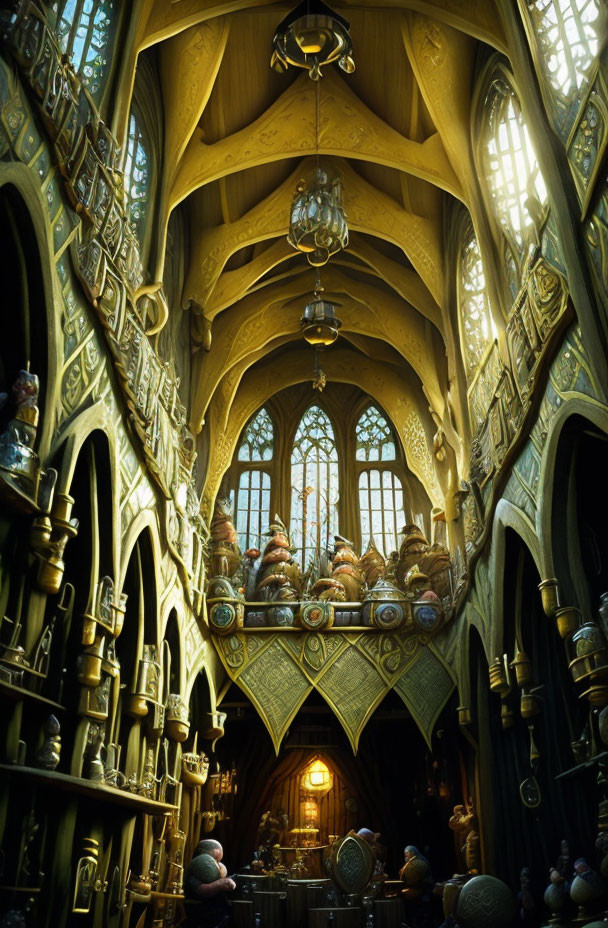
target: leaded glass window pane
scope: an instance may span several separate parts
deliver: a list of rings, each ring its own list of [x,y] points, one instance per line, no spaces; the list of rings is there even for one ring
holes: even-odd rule
[[[492,341],[496,338],[497,334],[491,315],[487,297],[485,279],[479,246],[473,229],[470,225],[464,237],[460,258],[459,289],[459,303],[462,345],[467,383],[471,381],[482,362]]]
[[[143,237],[145,220],[149,196],[150,176],[149,158],[147,153],[141,128],[135,114],[131,113],[129,123],[128,145],[124,173],[124,184],[127,210],[141,243]]]
[[[312,406],[304,413],[295,435],[291,460],[291,538],[303,569],[322,550],[330,547],[330,541],[338,531],[338,509],[339,491],[338,458],[333,428],[327,414],[317,406]]]
[[[537,223],[547,204],[547,190],[515,92],[503,76],[498,76],[492,81],[486,102],[487,126],[484,150],[486,174],[497,218],[514,253],[518,267],[522,264],[529,242],[535,238]],[[512,289],[517,288],[519,274],[511,282]]]
[[[356,427],[356,461],[394,461],[396,456],[395,443],[393,432],[386,419],[375,406],[370,405],[361,416]]]
[[[262,408],[254,417],[246,428],[241,441],[238,452],[238,460],[244,462],[259,462],[272,460],[273,454],[274,430],[272,420],[266,410]]]
[[[359,502],[361,523],[362,545],[364,551],[372,536],[377,547],[387,558],[392,551],[398,550],[398,532],[407,521],[405,513],[403,488],[400,480],[391,470],[364,470],[359,476]]]
[[[261,535],[268,530],[270,510],[270,491],[271,483],[269,474],[258,469],[244,471],[240,476],[237,497],[237,514],[236,525],[239,545],[242,551],[252,547],[261,547]]]
[[[54,28],[55,34],[63,51],[71,60],[75,70],[86,83],[89,91],[95,100],[99,101],[110,64],[110,54],[115,34],[116,16],[116,0],[55,0],[49,11],[49,23]]]
[[[552,90],[555,127],[564,139],[568,137],[573,125],[599,49],[599,34],[602,0],[526,0],[531,24],[537,39],[541,69]]]

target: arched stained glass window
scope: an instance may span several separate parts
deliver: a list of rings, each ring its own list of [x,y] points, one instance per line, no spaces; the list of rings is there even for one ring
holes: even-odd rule
[[[550,86],[554,122],[557,130],[563,138],[567,139],[574,123],[585,89],[588,85],[592,69],[599,52],[600,28],[602,9],[602,0],[526,0],[529,20],[538,44],[540,70]]]
[[[311,406],[303,415],[295,435],[291,459],[291,538],[303,568],[307,567],[312,557],[322,550],[330,546],[330,540],[338,531],[338,510],[339,490],[338,457],[333,428],[328,416],[319,406]]]
[[[261,535],[268,530],[269,524],[271,479],[268,473],[257,469],[244,471],[240,474],[237,498],[237,529],[239,546],[243,552],[252,547],[261,547]]]
[[[368,462],[373,461],[394,461],[396,455],[395,442],[392,430],[386,419],[375,406],[369,405],[361,416],[356,426],[356,460]]]
[[[258,462],[272,460],[273,454],[274,431],[271,417],[263,407],[250,422],[245,431],[238,452],[238,460],[242,462]]]
[[[145,145],[142,129],[134,113],[130,114],[127,153],[124,171],[124,184],[127,210],[130,218],[135,227],[141,244],[143,240],[144,226],[148,203],[150,180],[150,167],[149,158]]]
[[[91,95],[98,103],[108,73],[116,23],[116,0],[55,0],[49,11],[49,22],[54,29],[56,36],[63,51],[71,60],[75,70],[85,82]]]
[[[239,475],[236,511],[236,526],[239,539],[239,545],[243,551],[251,547],[259,547],[261,543],[261,536],[269,527],[271,480],[269,473],[257,466],[265,462],[269,462],[273,459],[274,431],[273,422],[266,409],[262,408],[250,421],[243,431],[239,445],[237,457],[238,461],[251,467],[245,466]]]
[[[390,470],[371,469],[362,471],[359,478],[359,501],[361,521],[362,550],[365,550],[372,536],[377,547],[387,558],[392,551],[398,550],[398,532],[407,521],[405,514],[403,488],[400,479]]]
[[[488,348],[497,336],[487,297],[485,279],[479,246],[472,225],[469,225],[465,233],[461,251],[458,281],[459,306],[461,331],[461,339],[467,382],[470,383],[485,357]]]
[[[507,259],[507,272],[513,297],[518,292],[521,276],[520,272],[529,242],[536,237],[539,223],[547,203],[547,191],[522,113],[518,98],[504,74],[498,73],[491,83],[486,102],[487,122],[484,149],[485,171],[497,218],[510,246],[510,252]]]

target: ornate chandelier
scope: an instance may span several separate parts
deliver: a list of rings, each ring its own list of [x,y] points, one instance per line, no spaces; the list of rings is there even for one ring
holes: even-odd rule
[[[317,278],[314,293],[314,299],[307,304],[300,322],[303,336],[308,343],[317,349],[327,347],[335,342],[338,336],[341,323],[335,314],[335,305],[322,298],[323,288],[320,281],[320,276],[317,272]]]
[[[287,240],[295,249],[305,254],[309,263],[315,267],[324,266],[331,256],[348,245],[348,228],[342,204],[341,182],[337,177],[330,182],[327,173],[317,167],[313,183],[308,187],[303,179],[298,183],[290,214],[290,227]]]
[[[348,21],[333,11],[321,0],[304,0],[278,26],[273,39],[273,53],[271,59],[271,67],[281,73],[287,70],[290,65],[308,70],[310,78],[316,81],[322,76],[321,67],[337,61],[340,68],[347,73],[352,73],[355,69]]]

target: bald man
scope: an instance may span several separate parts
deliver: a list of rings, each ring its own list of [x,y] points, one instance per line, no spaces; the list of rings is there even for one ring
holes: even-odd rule
[[[185,874],[184,885],[186,898],[191,901],[188,907],[188,918],[182,928],[226,928],[230,919],[230,908],[224,893],[236,890],[236,884],[227,874],[226,866],[222,863],[223,851],[222,845],[214,839],[204,839],[197,845],[194,856]],[[196,901],[200,904],[193,908],[192,901]]]

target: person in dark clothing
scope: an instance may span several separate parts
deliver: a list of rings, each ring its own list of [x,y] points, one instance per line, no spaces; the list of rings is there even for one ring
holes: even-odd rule
[[[236,889],[236,884],[227,874],[226,868],[222,861],[223,849],[220,843],[212,839],[205,839],[198,844],[191,862],[186,871],[184,879],[184,888],[186,899],[187,920],[183,924],[183,928],[226,928],[230,919],[230,907],[225,894]]]

